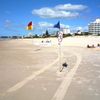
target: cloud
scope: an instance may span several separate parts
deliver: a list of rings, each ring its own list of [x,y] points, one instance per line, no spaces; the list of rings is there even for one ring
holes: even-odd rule
[[[21,28],[19,26],[14,24],[12,21],[7,19],[6,21],[5,19],[4,25],[5,26],[3,26],[5,30],[12,32],[19,32],[18,29],[19,28]]]
[[[87,8],[87,6],[81,5],[76,5],[68,4],[64,4],[62,5],[58,5],[54,8],[56,9],[63,10],[71,10],[69,11],[74,10],[83,10]]]
[[[38,25],[40,27],[52,27],[53,25],[53,24],[46,22],[39,22]]]
[[[49,8],[43,8],[35,10],[34,11],[33,9],[32,14],[35,14],[43,18],[71,18],[79,16],[79,13],[77,12],[72,12],[68,11],[60,10]]]
[[[99,18],[95,20],[94,23],[100,23],[100,18]]]
[[[41,27],[53,28],[54,24],[52,23],[44,22],[40,22],[39,21],[38,26]],[[69,28],[70,26],[69,25],[61,24],[60,23],[61,28]]]
[[[7,28],[24,28],[25,26],[25,25],[21,23],[16,25],[15,23],[10,20],[9,21],[8,19],[4,21],[4,27]]]
[[[74,26],[76,27],[71,27],[72,32],[77,32],[79,30],[83,32],[86,31],[88,31],[88,26]]]
[[[81,30],[82,32],[83,28],[79,26],[80,27],[76,27],[76,30]]]
[[[70,28],[70,26],[69,25],[61,24],[61,28]]]
[[[64,4],[62,5],[57,5],[54,7],[53,8],[45,7],[38,9],[34,9],[32,12],[33,15],[37,15],[43,18],[74,18],[79,16],[81,14],[78,12],[84,10],[89,7],[86,6],[84,5],[79,4],[81,5]]]
[[[5,28],[9,28],[12,27],[12,22],[11,21],[7,19],[6,21],[5,19],[4,26]]]

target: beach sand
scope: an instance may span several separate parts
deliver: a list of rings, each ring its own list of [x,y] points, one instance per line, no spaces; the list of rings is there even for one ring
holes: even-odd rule
[[[18,39],[12,40],[0,41],[0,100],[99,100],[100,96],[100,90],[99,86],[100,82],[100,48],[96,46],[100,41],[100,37],[94,36],[88,36],[86,37],[72,37],[64,38],[62,44],[62,53],[61,57],[62,63],[67,62],[68,65],[66,69],[65,67],[62,72],[59,72],[59,54],[58,42],[57,38],[34,39]],[[91,45],[93,44],[97,47],[95,48],[87,48],[87,44]],[[46,42],[47,41],[51,41],[49,46]],[[42,44],[41,41],[45,41]]]
[[[74,36],[72,37],[63,38],[62,45],[63,46],[75,46],[86,47],[89,43],[89,45],[93,45],[93,43],[96,47],[99,42],[100,45],[100,37],[98,36]],[[52,45],[58,45],[58,39],[56,38],[44,38],[42,39],[35,39],[34,38],[33,43],[37,44],[37,45],[41,43],[41,41],[44,41],[45,42],[49,40],[50,42],[51,40]]]

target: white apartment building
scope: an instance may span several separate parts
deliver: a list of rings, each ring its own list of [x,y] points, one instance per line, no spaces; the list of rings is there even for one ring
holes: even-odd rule
[[[100,19],[95,19],[97,20],[93,22],[88,25],[88,29],[89,33],[94,34],[100,34]]]
[[[62,30],[64,34],[69,34],[70,33],[70,29],[68,28],[63,28],[63,30]]]

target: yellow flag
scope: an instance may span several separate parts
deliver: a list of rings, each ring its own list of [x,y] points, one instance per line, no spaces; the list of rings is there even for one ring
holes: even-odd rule
[[[33,30],[33,28],[32,21],[28,23],[30,24],[27,25],[27,30]]]

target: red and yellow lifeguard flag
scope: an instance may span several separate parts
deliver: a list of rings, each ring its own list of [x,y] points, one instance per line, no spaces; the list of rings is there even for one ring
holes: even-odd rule
[[[33,27],[32,22],[33,21],[29,22],[27,26],[27,30],[33,30]]]

